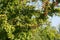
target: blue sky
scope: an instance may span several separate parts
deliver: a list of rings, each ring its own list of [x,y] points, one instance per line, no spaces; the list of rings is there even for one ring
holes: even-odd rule
[[[56,16],[54,15],[51,20],[52,23],[50,24],[53,26],[58,26],[60,23],[60,17],[58,16]]]
[[[51,21],[51,26],[53,26],[58,27],[58,26],[60,23],[60,16],[53,15],[53,17],[50,17],[49,15],[49,21]]]

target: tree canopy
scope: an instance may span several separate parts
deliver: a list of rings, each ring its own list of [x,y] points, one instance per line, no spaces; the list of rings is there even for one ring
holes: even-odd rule
[[[42,6],[42,10],[34,10],[35,6],[26,5],[28,1],[29,2],[31,1],[27,0],[0,0],[0,40],[60,40],[60,34],[58,34],[58,33],[54,28],[53,30],[50,26],[50,24],[48,20],[48,15],[51,16],[53,16],[54,13],[55,15],[56,11],[59,15],[59,11],[60,9],[56,8],[53,7],[57,6],[56,3],[57,1],[52,3],[49,2],[49,0],[41,0],[43,4]],[[43,27],[44,24],[48,24],[47,27]],[[36,1],[35,2],[38,0],[32,0],[32,2]],[[58,0],[58,1],[59,4],[60,1]]]

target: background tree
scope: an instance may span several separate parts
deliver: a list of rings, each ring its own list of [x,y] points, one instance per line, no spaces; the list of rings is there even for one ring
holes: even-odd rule
[[[47,26],[47,27],[44,28],[43,25],[46,24],[46,23],[49,24],[49,23],[47,19],[48,19],[48,16],[47,15],[50,15],[50,16],[54,14],[52,14],[53,13],[55,12],[54,6],[56,5],[54,3],[49,3],[49,0],[45,0],[44,1],[42,0],[43,3],[45,4],[42,8],[43,10],[40,11],[40,10],[34,10],[35,7],[34,6],[29,6],[25,4],[28,2],[28,0],[5,0],[5,1],[4,0],[0,0],[0,4],[1,6],[0,6],[0,40],[60,40],[59,38],[60,38],[60,34],[57,34],[57,31],[56,30],[54,30],[52,28],[50,28],[50,25]],[[34,2],[35,0],[31,1]],[[51,13],[51,14],[48,13]],[[33,17],[33,16],[35,16]],[[48,4],[47,3],[48,3]],[[58,9],[57,10],[58,10]],[[59,12],[59,11],[58,11]],[[57,36],[56,36],[57,35]]]

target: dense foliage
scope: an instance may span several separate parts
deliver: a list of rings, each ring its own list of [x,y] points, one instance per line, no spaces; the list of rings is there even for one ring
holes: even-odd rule
[[[52,16],[54,14],[51,14],[57,11],[54,9],[54,5],[55,7],[54,3],[49,3],[49,1],[43,1],[44,5],[42,6],[43,8],[43,10],[34,10],[35,7],[33,6],[29,6],[25,4],[30,1],[24,0],[0,0],[0,40],[60,40],[60,34],[57,33],[57,31],[51,28],[47,19],[48,19],[48,18],[47,14],[48,15]],[[47,23],[48,25],[48,26],[44,28],[43,25]],[[34,0],[33,1],[34,3]],[[47,3],[47,4],[46,5],[46,3]],[[59,11],[58,10],[58,12],[59,12]]]

